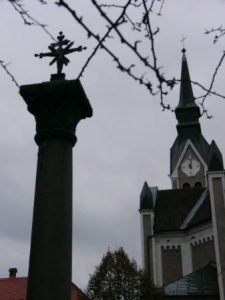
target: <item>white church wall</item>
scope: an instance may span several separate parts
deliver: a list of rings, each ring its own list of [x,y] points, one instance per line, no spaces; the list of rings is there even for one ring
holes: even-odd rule
[[[163,269],[164,267],[162,261],[162,249],[178,249],[179,246],[181,250],[182,266],[182,275],[185,276],[193,271],[192,254],[192,245],[196,246],[199,244],[205,243],[208,241],[213,239],[213,232],[212,225],[211,223],[193,228],[187,232],[174,232],[162,234],[155,235],[155,257],[154,262],[155,266],[154,281],[158,286],[162,286],[164,284],[163,279]]]

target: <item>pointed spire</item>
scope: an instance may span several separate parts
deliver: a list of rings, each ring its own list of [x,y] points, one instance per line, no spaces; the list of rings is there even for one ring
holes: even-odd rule
[[[186,50],[184,47],[182,50],[183,55],[182,58],[181,78],[180,91],[180,96],[179,103],[178,107],[181,108],[188,107],[197,106],[194,99],[191,82],[189,72],[186,55]]]
[[[145,182],[142,189],[140,197],[140,210],[145,209],[153,209],[154,206],[153,201],[153,196],[151,190],[146,181]]]
[[[178,123],[177,127],[178,133],[187,136],[198,136],[201,132],[199,121],[200,116],[201,116],[199,107],[195,102],[193,94],[190,76],[187,61],[186,54],[186,50],[184,47],[182,50],[183,55],[182,58],[181,76],[180,93],[179,105],[176,107],[175,112]]]
[[[221,153],[216,144],[214,140],[211,142],[209,154],[208,171],[219,171],[224,170],[223,163],[223,158]]]

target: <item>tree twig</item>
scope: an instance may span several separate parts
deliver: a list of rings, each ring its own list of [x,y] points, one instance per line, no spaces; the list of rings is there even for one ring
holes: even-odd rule
[[[0,60],[0,65],[4,70],[6,73],[11,79],[18,89],[19,87],[20,89],[20,87],[13,74],[8,70],[8,65],[10,64],[5,64],[4,61]]]
[[[38,20],[31,16],[31,14],[26,10],[22,1],[16,0],[8,0],[8,2],[12,5],[15,10],[20,16],[24,22],[25,25],[32,25],[39,26],[53,41],[57,41],[47,28],[47,25],[40,23]],[[43,0],[39,0],[40,3],[43,4],[47,4],[47,2]]]

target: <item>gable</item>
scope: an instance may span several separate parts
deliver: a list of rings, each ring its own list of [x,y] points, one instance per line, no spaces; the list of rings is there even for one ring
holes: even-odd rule
[[[170,172],[171,176],[176,168],[186,146],[188,141],[190,141],[189,143],[191,144],[195,151],[200,157],[203,160],[207,167],[211,164],[213,166],[210,168],[217,170],[223,170],[223,158],[221,153],[214,140],[213,140],[210,145],[201,134],[198,136],[182,136],[178,135],[173,145],[170,150]]]
[[[193,152],[197,159],[199,160],[203,167],[206,172],[207,168],[207,165],[203,158],[200,154],[195,146],[189,138],[183,145],[183,148],[177,161],[174,167],[173,172],[171,175],[171,178],[177,178],[178,176],[178,169],[181,163],[184,159],[185,157],[189,155],[190,152]]]
[[[191,142],[198,154],[205,163],[207,166],[208,164],[209,157],[210,151],[210,146],[202,135],[196,137],[192,136],[188,137],[183,137],[178,135],[170,151],[170,174],[172,174],[174,170],[177,165],[178,161],[182,155],[182,154],[187,143],[189,141]]]

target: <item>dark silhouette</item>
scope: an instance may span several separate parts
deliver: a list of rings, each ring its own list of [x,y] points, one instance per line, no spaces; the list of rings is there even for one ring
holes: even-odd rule
[[[57,67],[57,74],[62,74],[62,71],[63,65],[67,65],[70,61],[65,55],[69,54],[73,52],[81,52],[81,51],[86,49],[86,47],[80,46],[79,47],[70,49],[74,42],[70,42],[70,40],[66,39],[62,32],[59,32],[59,34],[57,38],[58,42],[53,43],[47,48],[52,52],[45,53],[35,54],[35,57],[43,58],[44,57],[54,57],[50,63],[50,65],[54,64],[56,61]]]
[[[51,63],[57,62],[58,73],[51,76],[51,81],[28,85],[20,86],[20,93],[27,105],[29,112],[34,116],[36,123],[36,131],[35,140],[39,148],[38,155],[32,229],[29,268],[27,291],[27,300],[71,300],[72,250],[72,149],[76,142],[76,129],[77,125],[81,120],[92,116],[92,109],[84,90],[79,80],[64,80],[64,74],[61,73],[63,65],[69,62],[63,55],[76,51],[81,51],[83,47],[78,47],[79,50],[70,49],[73,43],[65,39],[62,33],[59,34],[58,41],[50,46],[51,53],[47,53],[39,56],[55,56]]]
[[[113,251],[108,250],[107,252],[102,258],[101,262],[96,268],[94,272],[90,277],[88,285],[86,292],[88,297],[92,300],[120,300],[124,299],[129,300],[162,300],[164,296],[161,289],[155,287],[150,277],[137,267],[135,260],[130,260],[128,256],[122,247],[112,252]]]

